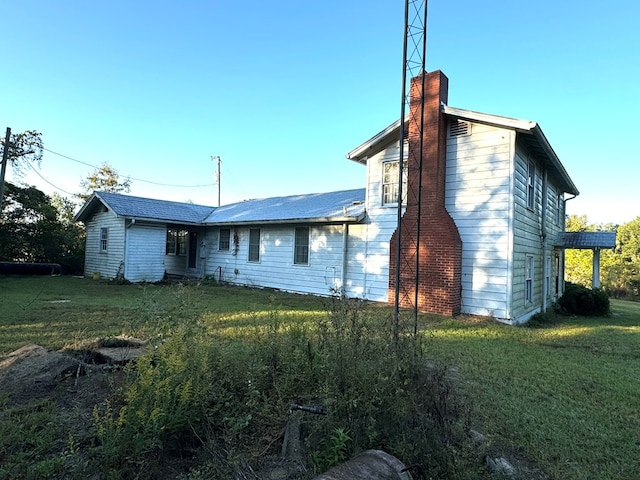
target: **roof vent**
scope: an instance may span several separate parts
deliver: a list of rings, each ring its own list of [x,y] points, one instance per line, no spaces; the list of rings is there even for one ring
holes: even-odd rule
[[[455,122],[450,123],[449,128],[449,132],[451,137],[456,137],[461,136],[470,135],[471,131],[471,123],[457,119]]]

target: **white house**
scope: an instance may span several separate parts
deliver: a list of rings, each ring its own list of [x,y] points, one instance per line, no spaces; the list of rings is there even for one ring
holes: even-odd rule
[[[415,121],[407,121],[403,150],[406,169],[400,250],[397,239],[400,134],[399,120],[348,153],[347,158],[366,167],[366,184],[364,189],[251,200],[215,208],[101,192],[94,193],[75,216],[87,226],[85,273],[99,272],[105,279],[120,276],[131,281],[159,281],[166,275],[209,276],[225,282],[324,295],[341,288],[347,295],[380,302],[394,301],[396,262],[401,262],[398,298],[406,307],[413,298],[420,310],[450,315],[462,313],[492,316],[506,322],[521,322],[550,305],[564,291],[565,195],[578,195],[578,191],[537,123],[449,107],[447,103],[448,79],[439,71],[426,74],[424,96],[420,95],[422,79],[412,81],[411,119],[424,114],[422,139]],[[422,171],[416,161],[422,157]]]

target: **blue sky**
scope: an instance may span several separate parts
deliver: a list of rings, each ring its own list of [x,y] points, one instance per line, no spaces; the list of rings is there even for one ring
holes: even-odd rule
[[[249,198],[364,187],[365,169],[345,159],[346,153],[400,117],[400,104],[404,2],[387,0],[263,1],[123,1],[98,2],[23,0],[3,3],[0,39],[5,59],[0,70],[0,128],[11,127],[14,132],[32,129],[42,132],[46,149],[40,172],[24,179],[45,191],[78,192],[80,183],[94,168],[50,152],[54,152],[94,166],[107,161],[122,175],[132,177],[131,194],[214,205],[217,200],[214,155],[222,158],[222,204]],[[497,0],[489,2],[432,0],[429,4],[427,70],[441,69],[449,78],[449,102],[451,106],[538,122],[582,194],[567,203],[568,214],[586,214],[591,223],[624,223],[640,215],[640,160],[636,119],[640,106],[640,3],[634,0],[602,2],[543,0],[534,3]]]

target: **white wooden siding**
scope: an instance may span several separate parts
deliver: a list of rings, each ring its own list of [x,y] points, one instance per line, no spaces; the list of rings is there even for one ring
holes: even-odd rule
[[[289,291],[328,295],[332,289],[343,288],[348,296],[386,302],[388,297],[390,239],[397,226],[397,206],[382,206],[381,179],[381,162],[399,159],[399,144],[395,143],[367,161],[367,189],[366,204],[367,218],[361,223],[348,225],[347,254],[347,269],[343,277],[343,225],[310,225],[310,248],[308,265],[297,265],[293,264],[294,246],[294,225],[284,226],[261,226],[260,262],[248,262],[248,227],[231,228],[232,241],[229,251],[219,251],[217,247],[218,228],[208,229],[206,240],[207,247],[206,273],[216,279],[235,284],[276,288]],[[233,236],[235,230],[239,235],[239,248],[234,255]]]
[[[248,262],[248,251],[249,227],[232,228],[232,244],[229,251],[220,251],[210,247],[207,259],[206,272],[216,279],[235,284],[275,288],[288,291],[326,295],[330,294],[332,288],[340,288],[342,276],[343,225],[319,226],[310,225],[309,263],[305,265],[294,265],[294,226],[260,226],[260,260],[256,262]],[[237,251],[234,255],[233,234],[237,231],[239,242]],[[218,233],[211,231],[207,238],[207,244],[211,245]]]
[[[125,243],[124,226],[124,219],[118,217],[110,210],[105,211],[99,210],[86,221],[85,275],[92,275],[98,272],[102,278],[111,279],[115,278],[119,272],[122,273],[124,256]],[[101,228],[108,228],[108,239],[107,252],[100,252],[100,232]]]
[[[513,131],[479,124],[471,124],[471,135],[447,136],[447,157],[445,205],[457,226],[463,243],[462,262],[462,313],[491,316],[504,319],[509,317],[508,281],[511,245],[509,223],[511,198],[510,181]]]
[[[126,229],[126,245],[125,268],[124,274],[126,279],[133,282],[156,282],[162,280],[164,276],[165,270],[164,260],[166,247],[166,228],[164,224],[159,225],[155,224],[129,223]]]
[[[384,302],[388,301],[390,243],[391,237],[397,226],[397,206],[382,206],[382,164],[387,161],[398,161],[400,152],[399,141],[381,151],[367,160],[366,200],[365,205],[367,213],[367,217],[363,223],[350,226],[349,247],[349,260],[347,273],[346,292],[349,296]],[[405,142],[404,154],[406,159],[409,145]]]
[[[518,322],[526,320],[532,315],[541,311],[543,290],[545,257],[542,247],[542,204],[543,180],[540,162],[521,145],[516,145],[514,176],[514,211],[513,226],[514,236],[512,300],[512,320]],[[525,264],[527,255],[532,255],[534,260],[533,283],[533,302],[526,303],[525,286]],[[534,182],[534,209],[529,209],[527,205],[527,167],[530,160],[536,165],[536,172]]]

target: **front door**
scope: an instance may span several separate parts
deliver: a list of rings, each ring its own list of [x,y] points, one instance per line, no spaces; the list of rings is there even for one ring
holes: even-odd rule
[[[188,259],[188,268],[196,268],[197,255],[198,241],[198,232],[189,232],[189,236]]]

